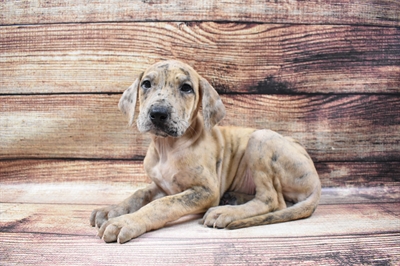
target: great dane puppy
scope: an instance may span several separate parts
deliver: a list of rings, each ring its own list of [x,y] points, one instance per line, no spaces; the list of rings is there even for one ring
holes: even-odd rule
[[[124,243],[148,231],[160,228],[167,223],[189,214],[205,213],[202,222],[206,227],[233,229],[289,221],[309,217],[315,210],[319,201],[321,190],[320,181],[312,160],[303,147],[296,141],[270,130],[216,126],[225,117],[225,108],[215,89],[191,67],[179,61],[163,61],[150,66],[123,94],[119,103],[120,110],[128,116],[130,126],[134,123],[136,101],[140,103],[140,111],[137,120],[137,127],[141,133],[150,133],[152,140],[144,160],[144,170],[153,182],[146,187],[138,190],[131,196],[119,204],[94,210],[90,218],[91,226],[98,226],[98,235],[106,242],[115,242]]]

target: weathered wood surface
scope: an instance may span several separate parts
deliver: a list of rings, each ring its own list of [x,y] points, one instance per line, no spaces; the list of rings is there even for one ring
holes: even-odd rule
[[[161,1],[131,1],[113,0],[105,2],[99,1],[43,1],[36,0],[32,1],[1,1],[2,11],[0,18],[0,24],[29,24],[75,22],[103,22],[128,21],[232,21],[274,23],[319,24],[352,24],[375,25],[400,25],[400,6],[397,1],[389,0],[378,1],[366,0],[347,1],[343,0],[329,1],[310,1],[290,0],[268,1],[257,0],[245,1],[238,0],[224,1],[209,1],[185,0],[173,1],[169,0]]]
[[[194,215],[182,219],[185,224],[180,228],[178,221],[154,234],[148,236],[158,235],[164,238],[184,238],[188,235],[188,231],[192,232],[191,238],[209,238],[212,234],[212,238],[240,238],[247,237],[251,238],[262,237],[301,237],[364,234],[378,234],[394,232],[400,233],[399,225],[400,215],[397,203],[380,203],[378,204],[351,204],[331,205],[319,205],[315,213],[308,219],[295,221],[296,226],[291,222],[259,227],[251,227],[244,230],[217,230],[208,232],[213,229],[205,228],[197,223],[202,215]],[[59,204],[55,205],[41,204],[1,204],[3,210],[0,225],[1,232],[14,233],[22,233],[63,234],[89,236],[95,236],[97,230],[89,225],[89,218],[93,209],[100,207],[96,205],[67,205]],[[179,230],[183,227],[188,230]]]
[[[191,262],[206,265],[235,263],[252,265],[270,263],[286,265],[296,262],[325,263],[332,265],[340,265],[348,262],[369,264],[373,263],[396,264],[400,261],[399,232],[399,207],[400,186],[345,189],[323,189],[321,204],[311,218],[294,222],[233,231],[208,229],[198,225],[199,216],[193,216],[162,229],[148,233],[122,246],[107,245],[95,237],[96,230],[88,225],[88,217],[93,208],[114,203],[124,199],[136,189],[142,175],[138,174],[141,162],[111,161],[107,167],[107,162],[85,161],[28,161],[2,162],[0,169],[7,169],[1,177],[0,250],[1,262],[6,265],[19,264],[29,265],[39,263],[43,265],[82,265],[90,262],[101,265],[114,264],[152,265],[162,261],[164,266],[170,263],[184,264]],[[32,168],[37,170],[36,175],[30,175]],[[132,179],[128,176],[132,169]],[[343,170],[344,166],[334,168]]]
[[[5,183],[1,185],[1,202],[13,204],[46,204],[50,205],[69,204],[89,204],[108,205],[120,202],[130,196],[139,187],[144,187],[147,183],[134,181],[127,178],[122,181],[116,176],[111,176],[106,180],[101,182],[94,179],[90,181],[74,182],[43,182],[38,178],[31,178],[27,183],[11,184]],[[381,186],[361,187],[354,186],[350,187],[345,187],[323,188],[322,192],[323,196],[319,203],[322,205],[368,204],[377,203],[398,203],[400,198],[400,186],[397,184],[388,186],[383,183]],[[29,183],[33,181],[37,181],[37,183]],[[59,172],[64,172],[60,169]]]
[[[400,2],[391,0],[279,1],[193,1],[119,1],[0,1],[0,265],[200,265],[300,265],[400,265],[400,182],[399,178],[400,162]],[[117,109],[119,94],[132,83],[135,76],[152,63],[165,58],[181,59],[191,64],[221,92],[229,114],[224,124],[269,128],[300,139],[312,155],[324,186],[320,205],[311,219],[234,231],[208,229],[197,224],[198,216],[189,218],[162,229],[148,233],[124,245],[107,245],[95,236],[96,230],[88,225],[88,217],[93,208],[118,202],[149,181],[144,175],[141,161],[149,141],[147,137],[128,127],[124,118]]]
[[[0,161],[0,178],[2,186],[8,185],[10,190],[2,193],[2,201],[11,202],[16,197],[24,196],[19,191],[18,184],[35,185],[42,185],[33,190],[36,194],[38,188],[49,189],[54,184],[58,182],[72,187],[76,184],[76,189],[86,184],[94,184],[94,191],[98,190],[98,185],[106,186],[110,186],[110,191],[112,186],[116,186],[120,189],[124,186],[128,186],[127,191],[132,191],[131,187],[150,182],[143,171],[142,161],[116,160],[8,160],[4,161]],[[400,162],[396,161],[394,162],[325,162],[316,163],[316,167],[322,182],[323,187],[340,188],[366,188],[370,187],[374,188],[379,187],[383,189],[382,194],[390,187],[399,185],[399,180],[398,169],[400,169]],[[368,199],[376,201],[380,196],[382,201],[390,201],[394,195],[380,195],[372,196]],[[32,197],[33,202],[37,202],[39,196]],[[354,199],[349,199],[350,204]],[[47,198],[46,192],[43,197]]]
[[[0,256],[2,264],[8,265],[12,264],[69,265],[93,264],[100,265],[111,264],[116,265],[128,263],[132,265],[175,264],[218,265],[235,264],[242,265],[275,264],[313,263],[334,265],[353,264],[371,264],[396,265],[400,260],[400,247],[398,243],[400,235],[398,224],[400,214],[396,204],[388,204],[344,205],[320,205],[311,218],[299,221],[230,231],[206,228],[198,224],[199,215],[162,229],[150,232],[124,245],[112,244],[107,245],[95,236],[96,230],[88,225],[88,217],[94,205],[2,204],[2,219],[0,223]]]
[[[268,128],[293,137],[301,141],[316,161],[395,161],[400,159],[400,115],[400,97],[391,95],[224,95],[223,100],[227,108],[227,117],[222,124],[262,128]],[[90,95],[50,95],[16,96],[0,96],[0,158],[6,159],[13,158],[106,158],[125,159],[142,158],[145,154],[149,141],[149,136],[141,134],[136,130],[127,126],[127,121],[117,109],[117,105],[120,95]]]
[[[400,236],[398,232],[371,235],[343,235],[329,237],[287,238],[271,238],[265,237],[232,239],[210,238],[199,239],[186,231],[184,239],[174,238],[142,238],[123,245],[111,244],[107,245],[96,239],[93,234],[89,236],[41,234],[20,234],[0,233],[0,249],[2,261],[9,265],[308,265],[398,265],[400,260],[398,240]]]
[[[219,92],[228,93],[400,93],[400,27],[384,27],[316,25],[296,25],[221,23],[208,22],[200,23],[176,23],[154,22],[147,23],[66,24],[0,27],[0,77],[0,94],[111,92],[121,92],[129,86],[137,75],[151,64],[165,58],[181,59],[189,63],[213,84]]]

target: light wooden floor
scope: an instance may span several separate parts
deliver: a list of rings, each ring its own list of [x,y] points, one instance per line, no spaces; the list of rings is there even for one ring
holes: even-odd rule
[[[0,210],[0,265],[191,265],[289,265],[297,264],[314,265],[395,265],[400,263],[400,187],[353,189],[324,189],[320,205],[314,215],[308,219],[280,224],[256,227],[232,231],[206,228],[198,224],[199,216],[191,216],[159,230],[148,233],[124,245],[115,244],[106,244],[96,237],[96,229],[89,226],[88,218],[93,208],[107,204],[115,203],[130,194],[135,188],[132,184],[122,183],[53,183],[2,183],[0,190],[1,199]]]

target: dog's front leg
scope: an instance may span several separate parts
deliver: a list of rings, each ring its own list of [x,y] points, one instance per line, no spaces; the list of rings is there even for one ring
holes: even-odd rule
[[[108,220],[112,218],[120,216],[125,214],[132,213],[138,210],[145,205],[154,200],[158,198],[162,197],[166,195],[155,183],[152,183],[142,189],[137,190],[134,194],[120,203],[115,205],[108,206],[103,208],[95,209],[91,214],[90,220],[90,224],[99,228]]]
[[[163,227],[166,223],[174,221],[186,215],[204,212],[207,208],[216,203],[218,199],[210,189],[202,186],[196,186],[177,194],[160,198],[147,204],[137,211],[111,219],[104,223],[99,230],[98,235],[106,242],[115,242],[124,243],[148,231],[154,230]]]

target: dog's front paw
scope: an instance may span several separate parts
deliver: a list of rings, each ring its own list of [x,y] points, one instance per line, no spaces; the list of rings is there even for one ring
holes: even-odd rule
[[[119,205],[112,205],[110,206],[93,210],[90,217],[90,222],[91,226],[95,226],[99,228],[106,222],[110,219],[116,217],[129,213],[129,209],[126,207]]]
[[[205,214],[202,221],[203,224],[208,227],[219,228],[226,228],[231,222],[235,220],[235,206],[217,206],[219,207],[210,208]]]
[[[146,232],[146,228],[145,224],[141,223],[140,221],[136,220],[132,214],[126,214],[109,220],[103,224],[100,228],[98,232],[98,236],[103,239],[107,243],[116,241],[121,244],[126,242],[141,235]]]

